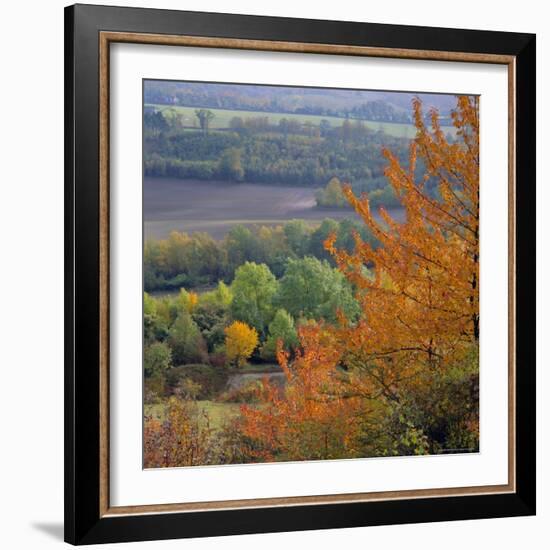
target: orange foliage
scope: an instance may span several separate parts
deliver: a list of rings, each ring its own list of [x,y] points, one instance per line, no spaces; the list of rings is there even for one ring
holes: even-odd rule
[[[200,411],[195,403],[173,396],[169,400],[163,411],[164,420],[149,416],[145,418],[144,431],[144,468],[192,466],[209,463],[212,450],[211,440],[213,431],[210,425],[208,415]]]
[[[317,325],[310,325],[299,328],[299,335],[304,350],[298,350],[291,365],[288,360],[288,354],[279,347],[278,359],[286,378],[286,385],[284,392],[264,379],[258,396],[262,405],[258,407],[246,405],[241,406],[243,421],[241,429],[243,434],[257,442],[256,457],[262,460],[285,459],[296,460],[337,458],[358,456],[353,442],[357,426],[353,421],[362,405],[357,399],[345,399],[339,373],[336,367],[340,359],[341,353],[330,332]]]
[[[189,313],[193,313],[193,312],[197,305],[199,300],[198,294],[195,292],[189,292],[188,303],[188,308],[187,308]]]
[[[349,363],[369,364],[371,371],[369,382],[389,397],[396,397],[396,387],[425,367],[438,368],[460,360],[479,338],[479,290],[478,286],[479,234],[479,143],[477,99],[461,96],[453,119],[458,139],[449,143],[441,130],[436,111],[431,112],[432,132],[425,127],[419,100],[413,102],[417,135],[411,146],[408,170],[403,168],[390,151],[383,151],[390,162],[385,173],[406,210],[406,222],[398,223],[383,209],[379,210],[384,224],[376,223],[370,210],[368,196],[356,198],[349,187],[344,190],[347,198],[381,244],[376,249],[356,235],[356,247],[353,253],[335,249],[335,236],[327,240],[326,247],[334,256],[340,269],[359,290],[357,294],[364,314],[357,326],[340,328],[339,339],[347,345]],[[437,180],[440,200],[432,199],[424,188],[431,177]],[[425,173],[419,184],[416,173],[417,156],[422,159]],[[366,265],[374,267],[374,276],[364,270]]]
[[[344,190],[346,197],[380,243],[376,249],[355,234],[356,247],[352,253],[335,248],[336,236],[332,235],[325,243],[343,274],[353,283],[363,314],[353,325],[341,313],[338,326],[307,326],[298,331],[302,348],[291,365],[284,353],[279,352],[279,361],[288,380],[284,393],[264,380],[259,407],[242,406],[242,433],[256,443],[256,455],[262,459],[305,459],[365,456],[359,442],[361,431],[381,424],[377,420],[404,397],[433,386],[446,367],[459,364],[477,345],[479,334],[479,286],[479,128],[477,98],[459,97],[457,111],[452,115],[457,139],[448,141],[440,128],[437,112],[431,112],[431,132],[425,125],[419,100],[413,102],[417,135],[410,147],[409,168],[404,168],[389,150],[383,152],[389,162],[386,175],[405,208],[406,220],[400,224],[381,208],[382,225],[376,222],[370,210],[368,196],[355,197],[349,185]],[[427,184],[436,180],[440,199],[433,199],[427,191]],[[423,177],[417,174],[417,159],[422,159]],[[412,424],[408,433],[416,433]]]

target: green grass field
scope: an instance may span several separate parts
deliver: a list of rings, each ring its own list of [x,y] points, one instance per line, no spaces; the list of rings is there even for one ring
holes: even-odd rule
[[[300,114],[278,113],[252,111],[248,111],[217,109],[208,109],[214,113],[215,117],[212,121],[211,128],[216,129],[227,128],[231,119],[236,116],[243,118],[266,116],[271,124],[277,124],[283,118],[305,122],[310,122],[318,126],[321,120],[328,120],[332,126],[341,126],[343,118],[327,116]],[[367,121],[363,121],[366,127],[376,131],[382,130],[387,134],[396,137],[406,137],[411,138],[415,136],[416,130],[413,124]],[[189,107],[153,104],[146,104],[147,107],[153,107],[161,111],[176,111],[184,116],[184,125],[192,126],[198,123],[195,114],[195,107]],[[445,132],[449,132],[454,135],[454,127],[441,127]]]
[[[211,427],[217,430],[222,428],[224,423],[229,419],[238,415],[239,413],[240,403],[223,403],[205,400],[203,401],[196,401],[199,408],[208,413],[209,418],[211,423]],[[144,412],[146,416],[153,416],[160,420],[163,420],[163,409],[164,405],[161,403],[156,404],[146,404],[144,407]]]

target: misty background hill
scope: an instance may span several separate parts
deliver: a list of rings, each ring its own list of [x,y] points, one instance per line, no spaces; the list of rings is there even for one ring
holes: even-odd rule
[[[179,105],[193,107],[224,109],[246,110],[295,114],[311,114],[325,116],[333,116],[392,122],[411,122],[411,102],[416,95],[422,100],[426,114],[432,106],[439,111],[442,121],[449,118],[450,112],[456,105],[456,96],[451,94],[436,94],[428,93],[380,91],[259,85],[147,80],[144,87],[144,100],[145,104]]]

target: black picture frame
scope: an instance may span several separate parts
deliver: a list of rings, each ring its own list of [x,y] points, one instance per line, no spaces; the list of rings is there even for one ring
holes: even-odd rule
[[[535,420],[535,83],[536,37],[528,34],[268,17],[84,5],[76,5],[65,8],[65,401],[65,541],[74,544],[120,542],[408,523],[535,515]],[[515,415],[516,443],[515,449],[516,489],[513,493],[377,501],[111,516],[100,515],[100,350],[98,344],[100,338],[99,137],[99,35],[101,31],[214,37],[301,43],[317,43],[397,49],[507,55],[515,57],[515,107],[516,111],[515,148],[517,188],[515,198],[516,281],[515,298],[517,365]]]

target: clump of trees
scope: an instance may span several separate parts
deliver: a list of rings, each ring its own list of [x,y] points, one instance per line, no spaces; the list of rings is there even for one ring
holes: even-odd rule
[[[217,370],[216,378],[220,375],[226,380],[231,368],[244,368],[250,360],[258,364],[275,362],[278,345],[292,354],[298,345],[297,327],[313,320],[335,321],[340,310],[353,319],[359,311],[351,286],[340,272],[326,261],[307,256],[300,259],[289,260],[281,278],[277,279],[266,264],[245,261],[237,270],[230,286],[219,280],[217,287],[200,294],[182,289],[176,294],[153,296],[146,292],[144,298],[144,370],[147,401],[154,402],[172,395],[179,379],[186,376],[201,385],[200,395],[210,398],[219,394],[219,385],[204,383],[203,374]],[[183,367],[198,367],[192,371]]]
[[[316,192],[316,201],[319,206],[344,207],[348,207],[349,204],[344,194],[340,180],[334,176],[328,183],[325,188],[324,188]]]

